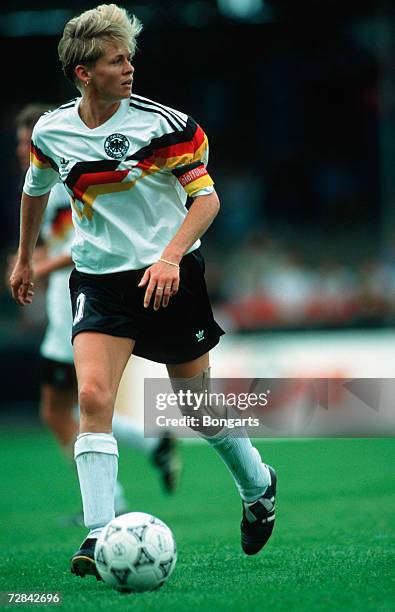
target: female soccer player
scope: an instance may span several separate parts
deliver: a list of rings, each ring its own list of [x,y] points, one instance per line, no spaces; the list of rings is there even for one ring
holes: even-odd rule
[[[80,432],[75,444],[75,453],[88,536],[71,560],[72,571],[78,575],[92,574],[98,576],[94,561],[94,547],[101,529],[113,517],[118,451],[112,432],[113,405],[122,373],[132,353],[166,364],[173,386],[194,392],[207,390],[209,379],[209,350],[217,344],[222,331],[213,318],[204,280],[204,264],[199,251],[200,239],[219,211],[219,201],[206,168],[208,153],[207,137],[194,120],[183,113],[132,93],[134,68],[131,63],[141,25],[135,16],[129,17],[125,10],[111,3],[86,11],[66,24],[59,46],[59,56],[65,73],[77,87],[82,96],[41,117],[35,127],[32,138],[31,164],[26,176],[21,206],[21,232],[18,259],[10,280],[13,295],[19,305],[29,304],[33,297],[31,258],[50,190],[60,178],[70,193],[76,234],[72,250],[75,267],[69,279],[74,318],[72,334],[80,404]],[[230,469],[242,497],[243,515],[241,530],[243,551],[254,555],[266,543],[273,529],[276,479],[274,470],[264,464],[243,431],[230,430],[206,437]],[[194,199],[188,211],[185,206],[187,195]]]
[[[72,324],[72,313],[69,294],[69,279],[72,263],[70,252],[74,234],[70,204],[70,197],[62,183],[58,182],[51,190],[40,236],[42,244],[35,252],[33,270],[35,280],[47,279],[48,283],[46,294],[46,312],[48,322],[44,338],[40,348],[41,394],[41,417],[54,434],[67,458],[72,458],[74,442],[78,431],[78,423],[75,416],[75,412],[78,402],[77,386],[70,335]],[[142,431],[134,425],[131,419],[124,415],[116,414],[113,420],[113,431],[118,441],[122,441],[125,445],[141,450],[149,456],[158,471],[165,491],[173,493],[178,482],[179,461],[176,450],[176,439],[167,431],[157,439],[144,437]],[[21,169],[25,173],[29,167],[31,141],[33,128],[38,120],[48,109],[48,105],[41,103],[33,103],[22,108],[15,119],[17,144],[16,151]],[[117,481],[115,492],[115,513],[120,514],[126,512],[128,507],[121,484]],[[66,524],[83,524],[82,515],[79,513],[67,519]]]

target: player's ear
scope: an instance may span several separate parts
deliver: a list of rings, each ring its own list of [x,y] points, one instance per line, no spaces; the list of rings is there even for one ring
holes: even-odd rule
[[[82,85],[86,85],[91,79],[91,73],[87,66],[80,64],[78,64],[74,69],[75,74],[78,80],[79,81],[80,81]]]

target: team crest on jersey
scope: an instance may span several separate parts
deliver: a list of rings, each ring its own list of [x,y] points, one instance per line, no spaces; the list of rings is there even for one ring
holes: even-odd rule
[[[130,145],[129,141],[125,135],[118,133],[114,133],[107,137],[105,141],[104,147],[106,154],[110,157],[114,159],[121,159],[126,154],[128,150]]]

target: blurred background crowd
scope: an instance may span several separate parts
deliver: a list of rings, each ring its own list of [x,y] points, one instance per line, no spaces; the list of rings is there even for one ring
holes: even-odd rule
[[[395,142],[395,9],[389,0],[339,2],[335,0],[139,0],[135,3],[118,2],[142,19],[145,26],[135,60],[134,92],[187,112],[202,125],[210,138],[210,168],[223,209],[204,239],[203,252],[207,261],[207,281],[219,322],[230,332],[260,332],[265,330],[382,327],[395,324],[395,174],[393,166]],[[3,3],[0,25],[3,81],[6,85],[1,98],[0,133],[2,145],[0,222],[1,280],[5,277],[7,255],[15,251],[18,237],[19,196],[22,180],[15,152],[15,115],[26,103],[42,101],[57,105],[77,95],[60,71],[56,47],[65,21],[75,14],[98,3],[73,0]],[[28,313],[14,306],[3,280],[0,289],[0,366],[5,374],[37,346],[45,325],[44,305],[40,295]]]

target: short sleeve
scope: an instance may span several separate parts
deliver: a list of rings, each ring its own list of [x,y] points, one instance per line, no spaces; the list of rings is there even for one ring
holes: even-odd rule
[[[187,128],[185,131],[186,138],[184,142],[179,145],[180,155],[175,158],[173,164],[172,173],[177,179],[189,197],[196,197],[200,195],[206,195],[214,191],[214,183],[207,170],[209,150],[208,139],[202,128],[192,119],[188,118]]]
[[[48,193],[51,189],[59,180],[58,168],[55,162],[46,150],[39,133],[38,124],[35,125],[32,136],[30,154],[30,165],[25,177],[23,189],[25,193],[31,196],[39,196]]]

